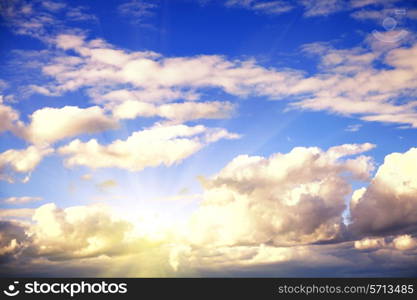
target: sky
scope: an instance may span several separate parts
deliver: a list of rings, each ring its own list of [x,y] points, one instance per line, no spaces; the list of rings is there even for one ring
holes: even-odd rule
[[[9,0],[0,1],[0,276],[185,277],[417,277],[417,3],[413,1],[383,0],[108,0],[39,1]]]

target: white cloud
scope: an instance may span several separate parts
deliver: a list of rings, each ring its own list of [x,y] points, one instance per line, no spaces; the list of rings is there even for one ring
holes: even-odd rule
[[[66,3],[51,1],[32,0],[30,1],[24,0],[18,0],[16,1],[3,1],[0,13],[5,22],[6,26],[9,26],[14,33],[22,35],[27,35],[49,44],[53,39],[56,34],[64,32],[79,32],[82,30],[70,28],[66,25],[67,21],[82,21],[94,19],[96,18],[83,12],[84,7],[76,6],[69,7]],[[65,14],[62,13],[65,7]]]
[[[89,181],[92,180],[93,176],[92,174],[88,173],[87,173],[83,175],[82,174],[81,179],[85,181]]]
[[[417,43],[409,47],[389,48],[385,51],[375,48],[371,51],[358,48],[343,50],[337,50],[318,44],[307,46],[305,50],[322,56],[321,65],[321,72],[312,77],[301,80],[294,86],[290,88],[288,93],[298,94],[302,93],[307,94],[303,100],[290,104],[298,108],[319,111],[326,111],[349,116],[356,116],[366,121],[375,121],[407,125],[413,127],[417,127],[417,102],[413,99],[413,95],[417,94],[417,67],[414,63],[413,57],[417,57]],[[372,65],[377,62],[382,62],[391,68],[376,68]]]
[[[351,191],[349,181],[344,174],[349,173],[355,178],[366,179],[373,167],[370,159],[362,156],[348,160],[344,156],[358,154],[373,148],[369,143],[363,145],[345,145],[331,148],[326,152],[316,148],[295,148],[287,154],[273,154],[268,158],[260,157],[238,156],[217,174],[210,179],[203,179],[204,199],[200,207],[193,215],[185,235],[192,245],[217,247],[267,244],[277,246],[289,246],[337,239],[343,230],[342,213],[345,208],[345,198]]]
[[[82,46],[84,42],[84,36],[80,36],[68,34],[61,34],[57,36],[56,41],[57,46],[65,50],[70,49],[77,48]]]
[[[44,265],[51,261],[58,261],[63,262],[67,260],[74,262],[75,257],[87,259],[105,256],[110,257],[118,257],[133,254],[146,256],[138,261],[149,259],[163,252],[165,246],[160,244],[166,237],[160,236],[161,240],[157,240],[143,231],[140,223],[134,223],[122,218],[112,211],[110,207],[103,205],[74,206],[63,209],[58,207],[53,202],[30,210],[30,214],[24,216],[31,218],[31,222],[24,222],[9,220],[0,220],[0,260],[4,263],[6,259],[5,255],[12,255],[11,259],[20,259],[29,263],[39,262]],[[24,215],[17,210],[0,210],[0,218],[20,217]]]
[[[389,236],[380,238],[365,238],[361,240],[355,241],[354,245],[355,249],[362,250],[374,251],[378,251],[382,249],[404,251],[417,250],[417,238],[413,237],[407,233],[403,235],[393,236],[394,237]]]
[[[361,124],[350,124],[352,125],[348,125],[345,130],[345,131],[350,132],[356,132],[360,130],[363,125]]]
[[[413,238],[412,236],[408,235],[402,235],[397,237],[393,240],[393,244],[396,249],[401,250],[406,250],[417,249],[417,238]]]
[[[126,16],[130,16],[136,18],[136,22],[138,22],[147,17],[154,15],[154,11],[158,6],[155,1],[139,0],[132,0],[120,5],[119,5],[118,9],[120,13]]]
[[[30,220],[35,211],[35,209],[25,208],[21,208],[19,209],[0,209],[0,220],[9,220],[15,221],[19,219],[28,220]]]
[[[132,225],[128,222],[113,216],[107,208],[102,206],[81,206],[62,209],[58,208],[55,204],[51,203],[37,208],[33,216],[33,220],[37,223],[30,230],[39,255],[46,255],[51,258],[97,256],[103,254],[112,255],[112,254],[124,252],[129,240],[128,232],[132,229]]]
[[[66,17],[71,21],[76,21],[80,22],[89,21],[96,21],[98,20],[96,16],[85,12],[86,8],[87,7],[80,6],[76,7],[72,7],[66,11]]]
[[[47,9],[51,11],[57,11],[62,9],[66,7],[66,4],[61,2],[49,1],[42,1],[42,6],[43,6]]]
[[[195,126],[178,125],[164,126],[157,125],[151,128],[135,132],[125,140],[117,140],[108,145],[100,145],[94,138],[86,143],[76,140],[58,149],[62,155],[70,156],[65,161],[66,166],[84,165],[92,168],[115,167],[126,169],[132,171],[139,171],[147,167],[154,167],[162,164],[168,166],[178,163],[195,153],[208,144],[224,138],[229,139],[239,138],[239,136],[220,129],[210,129],[201,125]]]
[[[347,7],[347,2],[342,0],[319,0],[311,1],[307,0],[304,0],[300,1],[305,8],[305,16],[309,17],[316,16],[326,16],[346,9]]]
[[[273,99],[293,99],[290,108],[329,112],[359,118],[365,121],[374,121],[398,124],[417,127],[416,101],[411,97],[417,93],[417,71],[412,58],[417,56],[417,44],[407,47],[390,43],[390,47],[381,47],[381,42],[372,37],[366,38],[372,47],[359,47],[348,49],[336,49],[324,44],[307,44],[303,49],[311,55],[320,56],[319,70],[315,75],[305,76],[303,72],[295,70],[279,70],[260,66],[253,60],[229,60],[222,56],[212,55],[189,57],[165,57],[152,52],[131,52],[115,49],[101,40],[87,41],[82,35],[59,35],[56,40],[57,46],[65,50],[73,50],[78,54],[58,57],[43,67],[43,73],[55,79],[46,85],[32,87],[45,94],[53,95],[88,87],[88,92],[95,102],[113,107],[127,101],[128,105],[145,106],[141,104],[134,104],[130,101],[153,103],[165,103],[180,99],[184,101],[199,100],[199,90],[208,87],[217,88],[238,97],[263,96]],[[386,65],[388,68],[375,67],[375,65]]]
[[[404,153],[393,153],[386,156],[384,162],[379,168],[372,181],[366,189],[362,189],[352,200],[351,211],[352,222],[351,227],[355,233],[364,235],[368,234],[381,235],[385,235],[392,232],[409,233],[417,230],[417,167],[416,163],[417,159],[417,148],[412,148]]]
[[[11,197],[1,200],[5,203],[10,204],[24,204],[32,202],[34,202],[42,200],[42,198],[40,197],[22,196],[24,197]]]
[[[126,3],[120,4],[117,8],[119,15],[123,17],[123,19],[130,21],[130,23],[137,26],[146,27],[154,29],[153,23],[151,22],[153,17],[157,14],[160,3],[160,1],[156,0],[128,0]]]
[[[23,224],[13,221],[0,221],[0,259],[2,262],[7,261],[7,256],[12,256],[18,253],[24,246],[25,241],[27,240],[27,236],[25,232],[25,228]],[[0,211],[0,217],[1,215],[1,209]]]
[[[54,108],[46,107],[35,111],[30,117],[31,121],[29,125],[22,130],[23,137],[36,144],[50,144],[62,139],[86,133],[95,133],[110,129],[114,129],[118,127],[117,121],[105,115],[103,109],[97,106],[94,106],[86,108],[81,108],[74,106],[66,106],[61,108]]]
[[[393,3],[401,1],[399,0],[351,0],[351,6],[354,8],[359,8],[369,6],[377,6],[395,4]]]
[[[39,164],[43,157],[53,152],[53,149],[47,148],[38,148],[34,146],[29,146],[28,148],[21,150],[10,149],[4,152],[0,153],[0,180],[6,180],[10,182],[14,182],[13,175],[14,172],[21,173],[29,173],[34,170],[37,165]]]
[[[148,88],[145,90],[140,90],[136,89],[132,90],[122,89],[116,89],[109,92],[102,93],[91,90],[89,92],[90,95],[96,103],[100,104],[104,103],[117,104],[128,101],[133,101],[154,103],[169,102],[175,100],[181,99],[189,101],[199,100],[200,96],[198,93],[191,91],[186,91],[175,89],[157,87],[159,88]]]
[[[279,0],[277,1],[270,1],[248,0],[227,0],[225,3],[226,6],[231,7],[240,7],[258,12],[270,14],[281,14],[289,11],[295,8],[287,2]]]
[[[189,92],[195,97],[193,90],[206,87],[215,87],[220,88],[229,93],[240,96],[257,95],[271,96],[275,97],[285,90],[285,85],[289,84],[299,75],[294,72],[285,71],[279,72],[273,69],[268,69],[258,66],[253,60],[239,61],[240,60],[230,61],[220,56],[212,55],[205,55],[193,57],[183,57],[165,58],[152,52],[129,52],[113,49],[102,41],[90,42],[82,41],[82,37],[67,35],[57,37],[57,45],[62,48],[75,50],[79,56],[71,56],[61,57],[43,67],[44,74],[55,78],[54,84],[44,86],[49,94],[57,94],[86,87],[94,87],[95,98],[99,98],[99,90],[117,89],[121,84],[130,86],[132,90],[142,91],[141,101],[150,102],[145,100],[147,91],[152,97],[162,89],[163,94],[173,93],[172,97],[178,98],[178,91]],[[124,99],[128,92],[124,92]]]
[[[184,122],[201,119],[223,119],[229,117],[233,112],[235,107],[232,103],[228,102],[210,101],[212,102],[194,102],[174,103],[157,106],[150,103],[135,101],[126,101],[112,108],[113,115],[117,118],[124,119],[133,119],[139,116],[146,117],[153,117],[157,116],[178,122]]]
[[[0,95],[0,133],[4,132],[5,131],[16,131],[17,128],[21,126],[21,122],[19,120],[19,113],[11,107],[7,105],[3,104],[3,96]]]
[[[354,245],[355,249],[362,250],[378,249],[382,248],[386,246],[385,239],[383,238],[364,238],[364,239],[356,241],[355,241]]]

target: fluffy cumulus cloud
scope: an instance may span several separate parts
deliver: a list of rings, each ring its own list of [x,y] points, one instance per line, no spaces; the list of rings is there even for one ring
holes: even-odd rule
[[[404,233],[413,233],[417,232],[417,167],[416,163],[417,159],[417,148],[412,148],[404,153],[393,153],[385,157],[384,163],[379,167],[377,172],[368,187],[362,189],[355,193],[350,206],[351,207],[352,229],[358,234],[386,235],[386,234],[399,232]]]
[[[122,218],[111,211],[110,207],[99,205],[69,207],[64,209],[57,207],[53,202],[39,207],[32,213],[31,222],[0,221],[0,262],[4,271],[15,272],[26,272],[20,264],[25,261],[26,266],[30,265],[32,269],[47,267],[56,268],[55,263],[64,264],[71,262],[75,264],[84,258],[84,263],[78,266],[78,272],[92,261],[112,259],[108,261],[107,266],[114,264],[117,259],[130,255],[134,255],[135,267],[143,269],[146,264],[145,259],[151,260],[155,267],[157,261],[151,257],[169,260],[161,245],[162,237],[158,240],[153,237],[146,236],[141,233],[141,227],[129,221]],[[131,272],[136,275],[141,274],[138,270],[134,273],[130,270],[124,270],[128,273]],[[129,256],[130,264],[133,257]]]
[[[13,177],[13,173],[29,173],[34,170],[37,165],[39,164],[43,157],[52,153],[54,149],[48,148],[40,148],[33,146],[29,146],[28,148],[20,150],[11,149],[4,152],[0,153],[0,179],[5,180],[12,182],[14,181]],[[27,177],[23,180],[26,181]]]
[[[417,238],[409,235],[400,235],[393,240],[393,245],[396,249],[401,250],[417,250]]]
[[[58,259],[62,256],[66,258],[75,257],[107,255],[123,252],[128,244],[129,238],[128,233],[132,229],[132,225],[126,221],[115,218],[105,207],[97,206],[82,206],[63,209],[58,208],[55,204],[47,204],[38,208],[35,212],[32,219],[36,222],[35,226],[31,227],[31,233],[38,255],[44,255],[50,258]]]
[[[383,235],[361,229],[365,236],[356,240],[352,239],[352,226],[356,229],[357,215],[353,214],[352,225],[346,225],[342,221],[346,200],[351,192],[350,179],[368,180],[373,167],[372,159],[361,154],[373,148],[373,144],[349,144],[330,148],[326,151],[316,148],[295,148],[287,154],[276,153],[267,158],[262,157],[238,156],[212,177],[201,180],[204,188],[203,200],[185,223],[173,222],[155,229],[156,223],[136,212],[133,219],[120,214],[110,207],[101,205],[77,206],[61,208],[51,202],[28,212],[13,210],[1,210],[0,259],[3,272],[26,274],[20,266],[23,261],[34,270],[42,270],[46,265],[51,272],[63,274],[76,274],[124,276],[210,275],[220,275],[230,271],[234,274],[256,274],[261,270],[264,275],[311,274],[317,276],[318,266],[322,275],[336,268],[342,268],[348,272],[360,263],[371,274],[393,274],[392,263],[399,268],[408,268],[415,263],[417,252],[417,238],[415,234],[407,231],[408,226],[394,233],[390,231]],[[382,172],[396,178],[398,174],[386,169],[388,158],[367,189],[371,189]],[[351,209],[356,210],[366,199],[367,192],[365,188],[356,194],[357,202],[351,204]],[[377,219],[377,213],[369,209],[366,213],[366,220]],[[396,161],[392,164],[401,168],[408,164]],[[57,266],[67,266],[71,261],[73,266],[65,271]],[[104,262],[108,266],[107,271],[100,267]],[[376,267],[374,261],[381,261]],[[19,221],[23,216],[27,221]]]
[[[24,246],[25,241],[29,238],[25,231],[26,227],[20,223],[9,221],[0,221],[0,264],[9,261],[13,256],[21,251]]]
[[[74,274],[100,275],[137,276],[137,270],[168,270],[176,275],[217,274],[216,270],[238,272],[262,266],[262,275],[270,267],[273,276],[280,270],[283,277],[298,269],[344,269],[374,266],[375,261],[382,262],[378,270],[386,270],[393,265],[409,269],[416,265],[417,245],[417,149],[413,148],[404,153],[390,153],[375,173],[373,159],[363,154],[374,148],[373,143],[341,145],[324,150],[314,147],[296,147],[288,153],[275,153],[268,157],[239,155],[213,176],[201,178],[203,192],[191,198],[202,199],[183,223],[156,229],[152,217],[129,219],[116,214],[110,207],[95,205],[60,208],[54,202],[35,208],[0,209],[0,274],[26,274],[22,266],[31,266],[31,270],[55,270],[55,275],[66,269],[74,268]],[[210,100],[204,95],[208,88],[241,98],[259,96],[272,100],[286,100],[290,109],[324,111],[369,121],[382,122],[417,128],[417,45],[412,38],[384,45],[369,37],[361,46],[340,50],[322,42],[302,46],[303,53],[319,59],[316,73],[311,75],[302,71],[264,67],[253,59],[233,59],[218,55],[199,55],[188,57],[168,57],[149,51],[128,51],[114,46],[101,39],[89,39],[84,31],[66,28],[56,15],[72,21],[94,21],[95,17],[85,13],[86,9],[48,1],[10,1],[0,5],[0,12],[14,32],[41,39],[48,47],[48,57],[41,65],[42,79],[28,86],[33,92],[53,97],[76,91],[84,92],[90,104],[84,106],[42,107],[22,118],[12,102],[0,99],[0,133],[9,131],[29,143],[24,149],[8,149],[0,153],[0,179],[15,182],[17,176],[23,174],[25,183],[44,157],[54,152],[53,145],[63,139],[73,139],[57,149],[67,167],[118,168],[134,172],[150,167],[175,165],[212,143],[224,139],[238,139],[239,135],[223,129],[184,123],[204,119],[222,119],[232,117],[237,107],[235,102]],[[304,8],[304,17],[316,17],[349,10],[356,19],[375,19],[388,12],[395,0],[309,1],[229,0],[222,3],[231,8],[241,8],[261,13],[282,14],[298,7]],[[87,141],[77,136],[115,129],[127,119],[158,118],[158,123],[132,133],[129,137],[102,144],[94,137]],[[130,1],[119,6],[119,13],[131,16],[141,22],[159,8],[154,2]],[[23,196],[2,198],[2,203],[12,206],[41,201],[41,197]],[[122,184],[112,180],[104,180],[94,174],[96,189],[105,190]],[[367,182],[365,186],[352,192],[352,181]],[[361,124],[352,124],[345,129],[351,132],[359,131]],[[81,176],[85,184],[92,183],[92,173]],[[389,39],[398,32],[392,31],[383,37]],[[173,203],[185,195],[170,197]],[[0,80],[0,88],[7,91],[4,82]],[[120,270],[111,274],[109,269]]]
[[[115,167],[125,169],[132,171],[139,171],[147,167],[152,167],[160,165],[164,165],[169,166],[179,162],[200,150],[205,146],[221,139],[234,139],[239,137],[239,135],[231,133],[223,129],[214,129],[199,125],[195,126],[179,125],[173,125],[167,126],[157,125],[151,128],[135,132],[125,140],[117,140],[108,145],[101,145],[94,139],[87,142],[82,142],[78,139],[65,146],[59,148],[59,153],[68,157],[65,161],[67,166],[85,165],[92,168]]]
[[[359,240],[355,241],[354,245],[355,249],[359,250],[372,251],[389,250],[393,250],[402,251],[407,253],[414,252],[414,250],[417,250],[417,238],[412,236],[408,234],[402,234],[404,235],[390,236],[379,238],[366,238]],[[417,252],[413,254],[417,254]]]
[[[112,117],[106,115],[103,109],[97,106],[85,108],[80,108],[76,106],[67,106],[60,108],[55,108],[45,107],[37,110],[30,115],[30,121],[27,125],[21,121],[18,112],[9,106],[3,105],[0,101],[0,131],[11,131],[17,136],[33,144],[25,149],[20,150],[14,149],[10,149],[0,153],[0,179],[14,182],[13,173],[28,173],[32,172],[45,156],[55,151],[49,146],[59,140],[87,133],[95,133],[106,130],[115,129],[119,126],[118,121]],[[26,177],[23,181],[27,181],[30,177]]]
[[[371,143],[361,145],[347,145],[331,148],[326,152],[316,148],[295,148],[288,154],[275,154],[267,158],[262,157],[238,156],[216,175],[212,178],[203,180],[205,191],[202,205],[192,218],[189,237],[192,244],[203,245],[231,246],[269,244],[279,246],[306,244],[337,239],[343,229],[341,215],[345,208],[345,198],[351,190],[348,178],[341,174],[348,173],[355,178],[366,179],[372,169],[372,163],[369,157],[362,156],[348,159],[344,156],[357,154],[372,148]]]
[[[356,249],[361,250],[377,249],[385,247],[386,243],[384,238],[366,238],[359,240],[355,241],[354,246]]]
[[[60,108],[52,108],[46,107],[35,111],[30,117],[31,121],[29,125],[21,130],[21,135],[28,140],[36,144],[50,144],[62,139],[86,133],[95,133],[110,129],[114,129],[118,127],[117,121],[105,115],[103,109],[97,106],[94,106],[86,108],[81,108],[74,106],[67,106]]]

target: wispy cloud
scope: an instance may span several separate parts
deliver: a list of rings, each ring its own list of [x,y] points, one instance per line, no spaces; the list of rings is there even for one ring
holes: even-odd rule
[[[27,203],[40,201],[43,199],[40,197],[34,197],[28,196],[24,196],[22,197],[12,197],[6,198],[2,200],[4,203],[11,204],[27,204]]]
[[[361,124],[350,124],[352,125],[348,125],[345,129],[345,131],[350,132],[356,132],[360,130],[363,125]]]
[[[133,24],[146,25],[146,20],[155,15],[155,10],[158,8],[159,4],[157,0],[131,0],[118,6],[119,13],[127,17],[129,17]]]
[[[271,14],[281,14],[289,11],[295,8],[287,2],[278,0],[279,1],[270,1],[248,0],[229,0],[224,4],[229,7],[239,7],[243,8],[257,12]]]

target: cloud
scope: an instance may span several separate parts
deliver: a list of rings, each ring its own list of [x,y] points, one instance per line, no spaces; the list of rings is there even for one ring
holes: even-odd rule
[[[15,33],[21,35],[27,35],[46,43],[50,43],[54,36],[59,32],[80,32],[80,30],[75,30],[70,28],[65,24],[69,21],[73,21],[76,19],[70,14],[66,14],[74,10],[79,10],[83,8],[77,6],[69,7],[64,3],[55,1],[46,1],[34,0],[32,1],[18,0],[16,1],[2,1],[1,4],[0,14],[5,21],[5,24]]]
[[[90,181],[93,177],[93,175],[89,173],[87,173],[81,176],[82,181],[83,180],[86,181]]]
[[[85,37],[81,35],[65,34],[61,34],[56,37],[56,41],[55,41],[57,46],[65,50],[70,49],[81,47],[83,45]],[[67,63],[76,63],[81,61],[79,60],[78,60],[74,58]]]
[[[139,171],[147,167],[153,167],[161,165],[169,166],[180,162],[186,158],[200,150],[207,145],[222,139],[234,139],[240,137],[236,134],[230,133],[223,129],[212,129],[199,125],[195,126],[177,125],[165,126],[157,125],[152,128],[134,132],[130,137],[125,140],[117,140],[108,145],[100,145],[97,140],[93,139],[85,143],[77,139],[65,146],[58,149],[59,153],[69,157],[65,159],[66,166],[70,167],[78,165],[88,166],[92,168],[115,167],[133,171]]]
[[[19,209],[0,209],[0,219],[3,220],[16,220],[20,219],[27,220],[31,218],[34,213],[35,209],[25,208],[21,208]]]
[[[361,156],[347,160],[346,156],[359,154],[372,148],[370,143],[360,145],[344,145],[331,148],[326,152],[319,149],[298,147],[286,154],[276,153],[267,158],[256,156],[252,157],[244,155],[238,156],[217,174],[209,179],[202,179],[204,190],[204,199],[200,207],[192,217],[189,227],[190,231],[185,234],[192,245],[210,245],[214,247],[225,246],[231,247],[266,244],[277,246],[289,246],[336,240],[344,230],[341,216],[345,208],[345,198],[351,190],[346,173],[357,179],[366,179],[373,167],[370,158]]]
[[[417,250],[417,238],[410,236],[412,235],[405,234],[403,235],[393,236],[389,236],[381,238],[365,238],[354,242],[355,249],[361,250],[372,251],[377,251],[382,249],[395,250],[405,252],[410,251]]]
[[[94,106],[86,108],[81,108],[74,106],[67,106],[60,108],[53,108],[47,107],[37,110],[30,116],[31,122],[22,132],[23,137],[36,144],[50,144],[62,139],[86,133],[95,133],[110,129],[114,129],[118,127],[117,121],[105,115],[103,109],[97,106]]]
[[[48,10],[53,11],[57,11],[62,9],[66,7],[66,4],[61,2],[47,1],[42,1],[42,6],[46,8]]]
[[[178,98],[179,92],[191,94],[195,98],[194,90],[199,88],[212,87],[219,88],[233,95],[244,96],[254,95],[277,96],[285,89],[285,85],[289,84],[299,75],[295,72],[279,71],[272,69],[267,69],[257,65],[253,60],[239,61],[240,60],[230,61],[221,56],[213,55],[204,55],[192,57],[181,57],[165,58],[158,54],[151,52],[131,52],[115,49],[101,40],[85,41],[81,35],[59,35],[56,40],[57,46],[65,50],[74,50],[78,55],[62,56],[45,65],[42,69],[44,75],[50,76],[56,80],[42,87],[46,90],[42,93],[55,95],[91,86],[96,98],[100,98],[101,90],[117,89],[122,85],[126,85],[136,92],[142,91],[141,99],[146,99],[146,93],[149,92],[149,96],[155,98],[154,93],[163,94],[163,99],[170,93],[169,99]],[[121,92],[126,100],[135,100],[126,98],[130,92]],[[40,92],[39,87],[33,86]]]
[[[393,240],[393,244],[396,249],[401,250],[408,250],[417,249],[417,238],[413,238],[412,236],[408,235],[402,235],[397,237]]]
[[[347,2],[342,0],[315,0],[317,1],[302,0],[301,3],[305,8],[305,16],[309,17],[318,16],[325,16],[347,9]]]
[[[304,15],[307,17],[315,17],[326,16],[343,11],[348,11],[357,10],[357,9],[371,6],[372,7],[391,7],[395,2],[399,2],[401,0],[348,0],[350,1],[342,0],[317,0],[313,1],[305,0],[299,0],[300,4],[304,6],[305,11]],[[356,18],[356,13],[361,11],[356,11],[351,15]],[[384,10],[383,8],[378,11]]]
[[[417,159],[417,148],[412,148],[404,153],[393,153],[386,156],[383,164],[379,167],[377,172],[368,187],[362,188],[358,194],[352,199],[351,208],[351,220],[352,218],[351,230],[360,235],[386,235],[392,233],[401,233],[405,234],[413,232],[417,232],[417,167],[416,163]]]
[[[21,197],[11,197],[1,200],[5,203],[10,204],[24,204],[32,202],[40,201],[43,199],[40,197],[34,197],[28,196],[25,196]]]
[[[29,173],[33,171],[38,164],[39,164],[43,157],[52,153],[54,149],[48,148],[38,148],[34,146],[29,146],[28,148],[21,150],[10,149],[4,152],[0,153],[0,180],[6,180],[10,182],[14,182],[13,173]]]
[[[350,132],[356,132],[360,130],[363,125],[361,124],[350,124],[352,125],[348,125],[345,130],[345,131]]]
[[[289,11],[295,8],[286,1],[270,1],[248,0],[229,0],[225,2],[225,6],[232,7],[240,7],[257,12],[265,13],[270,14],[281,14]]]
[[[63,209],[58,208],[55,204],[51,203],[42,206],[38,208],[33,216],[36,225],[32,227],[30,231],[33,237],[33,242],[36,247],[37,255],[46,256],[51,259],[68,259],[72,257],[79,257],[98,256],[104,254],[109,255],[113,255],[124,252],[129,240],[128,232],[132,229],[132,225],[126,221],[117,218],[110,213],[106,207],[98,206],[82,206]]]
[[[386,243],[384,238],[366,238],[361,240],[355,241],[354,245],[355,249],[361,250],[378,249],[385,247]]]
[[[87,8],[83,6],[80,6],[76,7],[70,7],[66,13],[66,17],[67,17],[69,21],[74,21],[81,22],[92,21],[96,22],[98,20],[96,16],[85,12],[87,9]]]
[[[369,6],[381,6],[395,4],[393,3],[401,1],[399,0],[351,0],[351,6],[355,8],[359,8]]]
[[[181,123],[194,120],[203,119],[224,119],[229,117],[234,111],[235,107],[232,103],[228,102],[210,101],[212,102],[194,102],[174,103],[157,106],[150,103],[135,101],[126,101],[112,108],[113,116],[120,119],[133,119],[139,116],[146,117],[153,117],[157,116]]]
[[[270,0],[225,0],[223,4],[227,7],[238,7],[243,8],[257,12],[279,15],[300,7],[304,10],[304,17],[321,17],[326,16],[340,12],[345,11],[357,10],[357,9],[371,6],[372,7],[391,7],[394,3],[400,0],[317,0],[311,1],[307,0],[287,1],[280,0],[276,1]],[[206,0],[202,3],[205,4]]]
[[[100,91],[90,90],[89,93],[93,100],[95,102],[99,104],[107,103],[112,104],[118,104],[129,101],[134,101],[152,103],[159,103],[170,102],[176,100],[194,101],[199,99],[200,95],[194,91],[190,91],[171,88],[155,87],[157,88],[147,88],[146,90],[134,89],[116,89],[109,92],[100,93]]]
[[[25,232],[25,227],[20,223],[13,221],[0,221],[0,264],[5,262],[11,260],[13,256],[20,252],[23,247],[24,243],[28,238]]]
[[[25,273],[29,268],[32,274],[45,270],[56,270],[56,264],[63,265],[78,265],[76,274],[94,274],[93,262],[105,260],[107,268],[111,265],[125,269],[124,265],[134,263],[135,267],[143,271],[132,273],[126,269],[126,274],[137,276],[142,272],[146,272],[143,276],[154,274],[146,264],[150,263],[153,268],[158,267],[169,269],[168,264],[163,262],[168,260],[167,247],[161,244],[164,238],[159,240],[142,233],[140,223],[135,224],[120,217],[111,211],[111,208],[103,205],[75,206],[63,209],[58,207],[52,202],[41,206],[33,211],[32,222],[28,223],[13,221],[0,221],[0,262],[2,275],[8,274]],[[105,274],[106,270],[101,270],[101,275]],[[111,274],[108,269],[106,274]],[[128,258],[127,262],[122,258]]]
[[[11,107],[7,105],[3,104],[3,96],[0,95],[0,133],[4,132],[5,131],[16,131],[16,130],[20,125],[21,127],[21,123],[19,120],[19,114],[16,110]]]
[[[100,190],[103,191],[114,188],[118,186],[118,182],[114,180],[106,180],[101,182],[97,184],[96,183],[96,187]]]
[[[86,40],[85,36],[67,34],[58,36],[55,40],[57,46],[64,50],[72,50],[76,53],[58,57],[45,64],[41,71],[54,80],[44,85],[31,87],[39,92],[49,95],[56,95],[84,88],[96,104],[118,107],[117,114],[125,115],[124,107],[135,107],[128,115],[135,115],[132,111],[139,111],[144,114],[168,116],[154,108],[155,102],[165,104],[180,99],[187,102],[198,100],[201,96],[199,92],[207,87],[220,89],[227,93],[238,97],[261,96],[274,100],[290,100],[289,109],[296,109],[322,111],[358,118],[365,121],[390,123],[413,127],[417,126],[417,105],[412,96],[417,94],[417,69],[412,62],[416,54],[417,44],[405,45],[412,40],[401,40],[396,43],[384,43],[371,36],[367,37],[364,46],[347,49],[336,49],[328,45],[318,43],[306,45],[302,49],[305,54],[320,57],[317,74],[308,76],[300,70],[280,70],[262,67],[253,60],[230,60],[224,57],[215,55],[206,55],[190,57],[165,57],[153,52],[132,52],[116,49],[102,40]],[[174,104],[176,110],[187,107],[202,107],[203,104]],[[206,102],[206,106],[215,106],[215,100],[213,104]]]
[[[28,0],[18,0],[14,1],[2,1],[0,4],[0,16],[2,16],[6,25],[15,33],[21,35],[26,35],[39,40],[49,45],[58,33],[63,33],[67,32],[80,34],[83,30],[70,27],[68,24],[73,24],[73,22],[85,22],[98,21],[95,15],[86,12],[87,6],[77,6],[59,1]]]
[[[304,99],[290,104],[294,107],[316,111],[325,111],[348,116],[356,116],[366,121],[374,121],[398,124],[405,124],[411,127],[417,127],[417,115],[416,108],[417,104],[412,98],[417,92],[417,67],[410,58],[417,56],[417,44],[407,47],[400,47],[383,51],[377,48],[370,51],[361,48],[345,49],[341,50],[333,49],[321,44],[305,46],[305,51],[321,55],[321,71],[312,77],[301,80],[289,90],[294,94],[304,93]],[[390,68],[376,68],[372,65],[378,62],[386,64]]]
[[[150,17],[154,16],[156,8],[158,8],[157,1],[141,0],[131,0],[118,6],[118,10],[120,14],[126,17],[130,17],[134,24],[143,24],[144,20]]]

